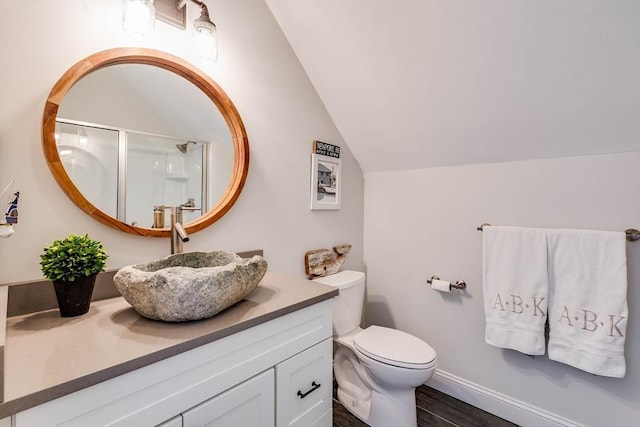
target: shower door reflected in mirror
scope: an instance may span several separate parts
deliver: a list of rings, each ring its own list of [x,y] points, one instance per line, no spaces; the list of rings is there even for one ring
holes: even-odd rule
[[[225,190],[231,171],[228,166],[233,158],[233,153],[228,145],[214,142],[196,142],[174,137],[149,134],[121,129],[111,129],[95,124],[77,123],[59,118],[56,123],[56,138],[59,154],[66,172],[76,184],[91,203],[104,212],[125,223],[135,226],[153,228],[153,206],[168,206],[187,205],[196,209],[183,211],[185,222],[195,220],[211,208],[211,201],[218,201]],[[164,223],[160,228],[169,227],[169,214]]]
[[[67,173],[89,201],[109,215],[116,217],[117,213],[118,165],[118,143],[119,135],[117,131],[105,129],[87,127],[69,123],[56,122],[55,138],[60,159]]]

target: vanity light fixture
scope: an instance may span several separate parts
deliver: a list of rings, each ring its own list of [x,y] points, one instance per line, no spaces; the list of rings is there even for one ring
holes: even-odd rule
[[[136,41],[145,41],[150,39],[153,33],[156,14],[154,4],[154,0],[124,0],[123,11],[123,27],[124,31],[132,36]]]
[[[152,14],[154,18],[186,31],[186,5],[189,1],[198,5],[201,9],[201,13],[199,17],[194,20],[193,47],[196,56],[199,61],[212,65],[216,62],[218,54],[218,45],[216,25],[211,21],[207,6],[203,1],[197,0],[154,0],[125,0],[124,18],[123,23],[133,22],[133,15],[130,21],[128,15],[129,13],[144,17],[141,21],[141,26],[150,26],[145,19]],[[130,30],[125,26],[125,30],[135,35],[136,31],[140,34],[140,30]],[[149,12],[139,12],[142,10],[148,10]],[[153,25],[151,25],[151,32],[153,29]]]

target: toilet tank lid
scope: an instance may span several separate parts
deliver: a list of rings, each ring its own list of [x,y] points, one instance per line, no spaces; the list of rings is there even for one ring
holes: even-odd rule
[[[375,359],[400,366],[410,367],[414,365],[421,365],[425,366],[430,365],[436,360],[437,355],[434,349],[424,341],[408,333],[389,328],[377,326],[370,326],[354,337],[354,343],[357,348]]]
[[[348,270],[344,270],[334,274],[326,276],[315,278],[312,280],[319,283],[335,287],[342,289],[351,287],[359,284],[364,278],[365,274],[362,272]]]

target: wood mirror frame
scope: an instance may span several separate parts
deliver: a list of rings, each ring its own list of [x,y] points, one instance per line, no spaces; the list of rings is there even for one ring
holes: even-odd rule
[[[215,82],[196,67],[179,58],[161,51],[143,48],[115,48],[93,54],[77,63],[64,73],[54,86],[47,99],[44,111],[42,128],[44,154],[48,165],[54,177],[66,195],[81,209],[95,219],[111,227],[133,234],[145,236],[166,237],[170,236],[170,228],[147,228],[130,225],[108,215],[89,202],[76,186],[68,175],[60,158],[55,138],[56,117],[62,100],[72,86],[86,75],[107,66],[118,64],[146,64],[170,71],[186,79],[200,89],[217,107],[228,125],[234,149],[234,161],[231,178],[224,194],[212,208],[200,217],[184,225],[186,230],[190,234],[206,228],[226,214],[238,198],[246,180],[249,164],[249,144],[244,125],[238,112],[232,102],[223,90]]]

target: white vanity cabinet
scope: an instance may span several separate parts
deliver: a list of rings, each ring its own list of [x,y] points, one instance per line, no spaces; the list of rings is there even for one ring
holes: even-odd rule
[[[181,353],[18,413],[13,416],[14,427],[45,427],[49,426],[82,427],[92,426],[137,427],[151,426],[174,427],[216,426],[235,427],[306,426],[331,427],[332,355],[332,339],[331,300],[325,300],[267,321]]]
[[[332,339],[329,338],[283,361],[272,368],[212,398],[157,426],[162,427],[272,427],[276,426],[283,427],[332,427]]]

